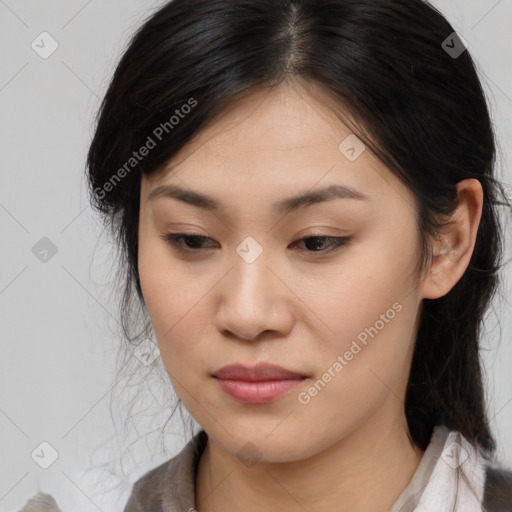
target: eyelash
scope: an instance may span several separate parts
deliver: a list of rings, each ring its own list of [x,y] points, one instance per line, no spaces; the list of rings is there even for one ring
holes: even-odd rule
[[[187,240],[193,239],[198,240],[207,240],[210,238],[205,236],[185,233],[168,233],[160,237],[174,249],[182,253],[190,253],[197,252],[205,248],[192,248],[184,246],[181,242]],[[300,242],[312,239],[324,239],[332,241],[332,245],[330,249],[317,251],[305,251],[313,254],[317,253],[322,255],[332,253],[344,246],[346,246],[352,241],[353,237],[340,237],[326,236],[318,234],[315,234],[299,239],[292,243],[293,246]]]

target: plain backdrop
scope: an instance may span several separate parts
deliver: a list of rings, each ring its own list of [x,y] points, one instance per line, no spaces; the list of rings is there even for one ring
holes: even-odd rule
[[[84,175],[85,155],[93,133],[93,118],[126,42],[145,16],[164,2],[147,0],[0,0],[0,226],[1,230],[0,277],[0,512],[15,512],[38,490],[53,494],[63,511],[121,511],[136,477],[179,452],[187,437],[177,424],[165,437],[165,449],[159,449],[157,429],[162,426],[162,418],[150,416],[159,409],[158,400],[145,390],[149,419],[129,441],[124,440],[124,426],[111,415],[110,396],[116,385],[117,323],[115,302],[108,299],[111,257],[108,244],[100,236],[99,224],[88,204]],[[510,167],[512,150],[512,0],[450,0],[433,2],[469,44],[487,94],[500,144],[498,177],[507,183],[512,183]],[[484,359],[488,384],[490,415],[502,462],[512,468],[512,304],[496,302],[487,319]],[[41,58],[42,47],[32,48],[44,36],[46,52],[59,45],[49,58]],[[510,295],[510,267],[506,268],[505,297]],[[127,450],[120,464],[119,453]]]

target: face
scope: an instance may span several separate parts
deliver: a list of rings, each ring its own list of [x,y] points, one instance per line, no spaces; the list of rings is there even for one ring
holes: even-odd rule
[[[369,432],[387,422],[403,422],[403,400],[410,366],[421,297],[415,270],[420,250],[414,198],[407,188],[367,149],[363,148],[325,102],[325,93],[319,87],[284,84],[270,91],[259,91],[235,104],[176,155],[158,176],[142,177],[138,261],[142,291],[167,373],[182,403],[215,443],[234,456],[249,442],[256,446],[262,459],[270,462],[300,460],[324,450],[364,427]],[[263,373],[250,376],[218,372],[224,366],[238,364],[250,368],[266,363],[280,366],[294,374]],[[336,185],[338,191],[295,202],[291,198],[319,192]],[[192,192],[209,197],[215,201],[195,202]],[[184,189],[181,195],[161,186]]]

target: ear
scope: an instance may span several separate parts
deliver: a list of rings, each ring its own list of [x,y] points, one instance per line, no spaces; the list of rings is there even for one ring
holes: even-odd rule
[[[422,298],[435,299],[446,295],[460,279],[468,267],[474,248],[477,233],[482,213],[483,197],[483,191],[480,182],[475,179],[467,179],[457,183],[457,206],[448,224],[444,227],[440,239],[434,243],[433,249],[434,253],[434,259],[421,286]]]

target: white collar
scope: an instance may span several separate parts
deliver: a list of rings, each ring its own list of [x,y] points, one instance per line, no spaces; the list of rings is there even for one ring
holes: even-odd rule
[[[471,443],[463,436],[459,432],[451,431],[445,426],[435,426],[434,430],[429,444],[416,471],[408,485],[400,495],[389,512],[480,512],[484,493],[485,479],[485,461],[480,451],[475,449]]]

